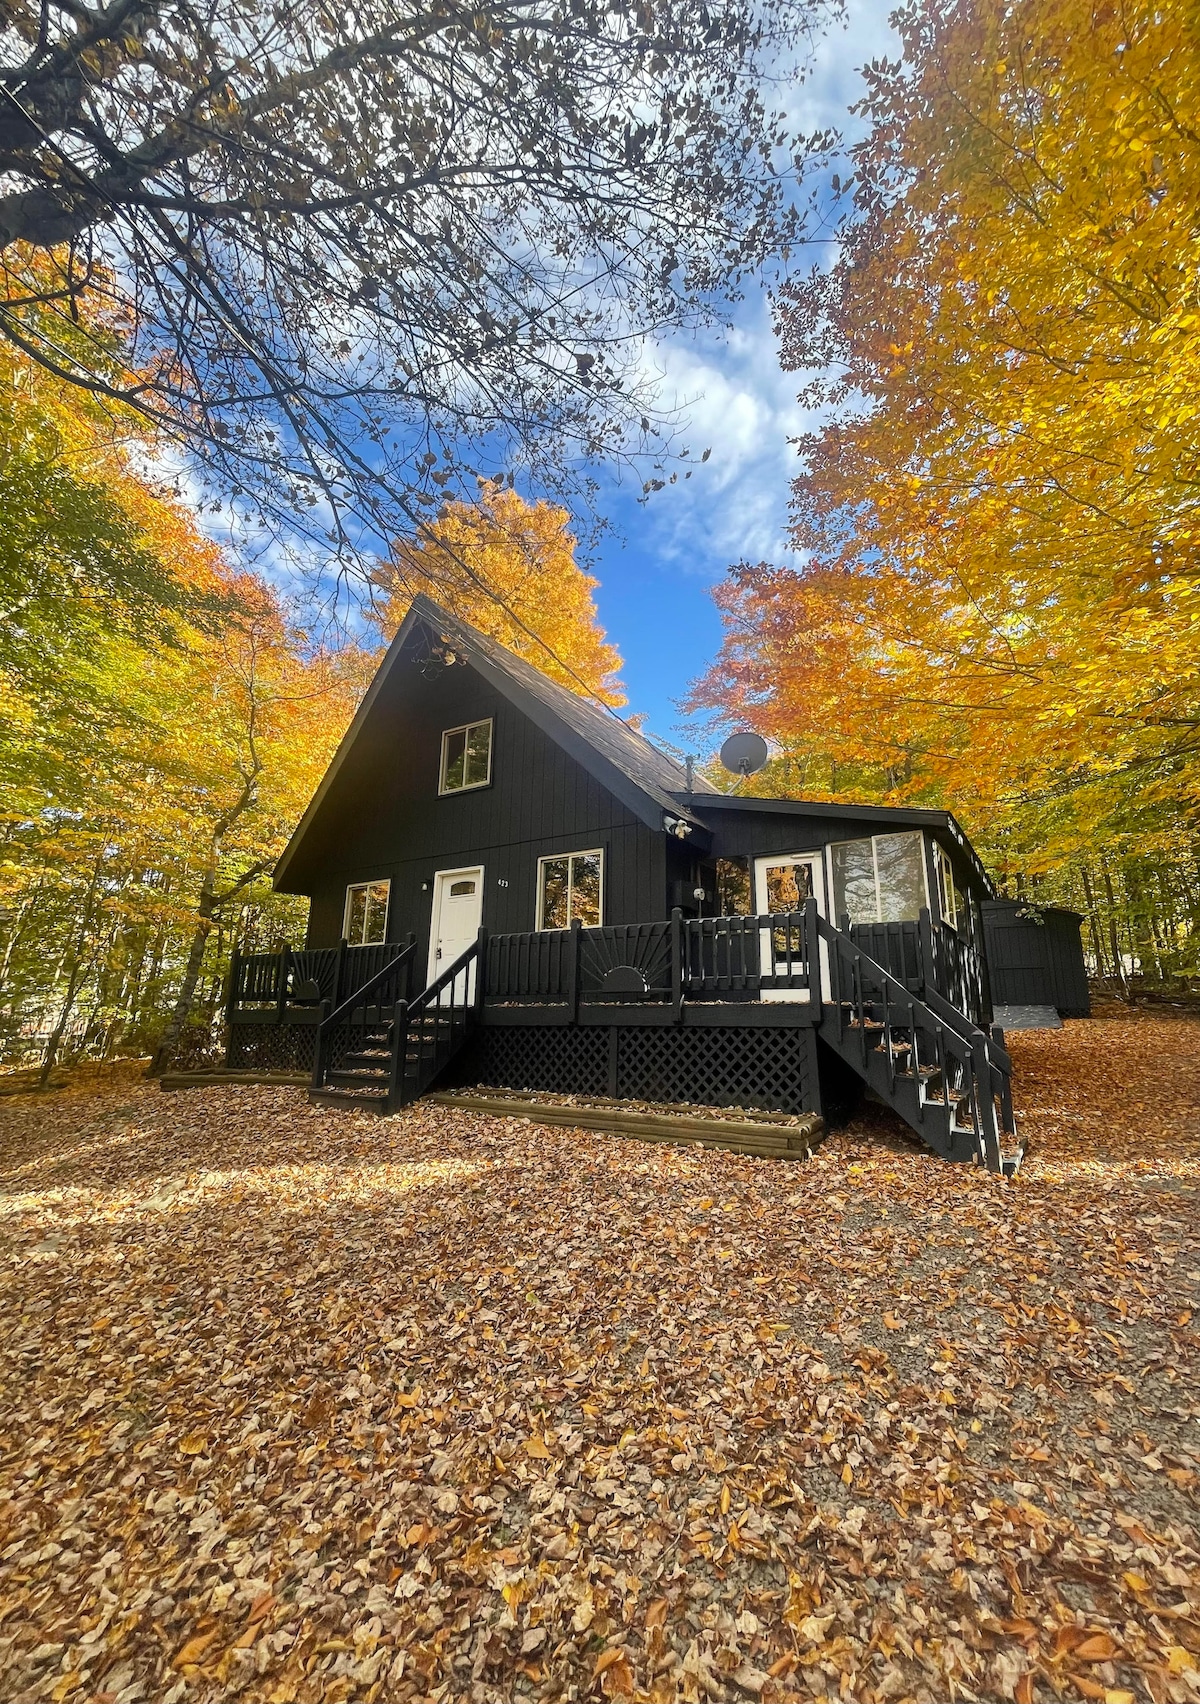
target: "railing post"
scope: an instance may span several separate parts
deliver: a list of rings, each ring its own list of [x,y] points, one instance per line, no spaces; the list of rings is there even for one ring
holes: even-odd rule
[[[225,1015],[226,1025],[232,1025],[233,1014],[238,1004],[241,990],[239,985],[241,976],[242,956],[240,949],[235,947],[231,955]]]
[[[392,1112],[403,1104],[404,1070],[407,1053],[408,1021],[407,1014],[408,1010],[407,1001],[397,1001],[394,1009],[389,1064],[389,1075],[387,1097],[387,1112]]]
[[[818,918],[819,914],[816,898],[810,896],[804,903],[804,940],[807,969],[810,1007],[814,1023],[820,1024],[823,1017],[823,992],[821,962],[821,943]]]
[[[943,992],[938,986],[930,909],[922,906],[919,913],[918,928],[921,986],[922,995],[931,987],[937,992]]]
[[[477,956],[475,982],[474,1006],[477,1015],[482,1012],[485,999],[488,933],[485,928],[480,927],[477,936]]]
[[[345,968],[348,946],[347,940],[343,937],[339,943],[334,978],[333,1009],[339,1008],[346,996],[344,988]]]
[[[683,937],[681,908],[677,907],[672,909],[670,934],[671,968],[671,996],[675,1023],[681,1023],[683,1015]]]
[[[329,999],[323,999],[320,1004],[320,1013],[314,1036],[314,1049],[312,1079],[312,1089],[321,1089],[324,1084],[324,1066],[325,1032],[331,1009]]]
[[[291,950],[286,944],[281,950],[280,959],[276,1006],[276,1025],[282,1025],[285,1019],[286,1011],[288,978],[290,972]]]
[[[412,985],[413,965],[415,961],[415,951],[408,954],[405,965],[405,972],[404,995],[406,1001],[412,998]],[[404,952],[408,953],[409,948],[415,948],[416,937],[414,932],[409,931],[404,940]]]
[[[972,1072],[974,1079],[974,1096],[979,1124],[979,1138],[982,1151],[981,1157],[988,1170],[997,1173],[1002,1171],[1001,1148],[997,1127],[995,1103],[992,1085],[992,1071],[987,1038],[980,1031],[972,1041]]]
[[[568,992],[569,1020],[572,1025],[577,1025],[579,1013],[581,964],[581,944],[582,924],[580,918],[572,919],[570,930],[568,977]]]

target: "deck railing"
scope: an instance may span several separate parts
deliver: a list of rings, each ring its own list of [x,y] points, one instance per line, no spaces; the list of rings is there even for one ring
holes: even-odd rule
[[[575,960],[578,948],[578,929],[547,931],[531,931],[490,937],[487,942],[484,971],[484,1000],[549,1003],[562,1003],[569,999],[575,975]]]
[[[765,990],[804,990],[810,985],[805,912],[696,919],[675,912],[669,920],[646,924],[585,927],[576,922],[570,928],[489,937],[484,978],[484,1003],[561,1006],[577,1009],[580,1003],[607,1004],[617,1002],[665,1003],[681,999],[753,998]]]
[[[343,940],[336,948],[295,950],[285,947],[280,952],[248,955],[234,952],[228,980],[227,1015],[233,1021],[239,1012],[266,1015],[272,1008],[281,1017],[288,1007],[316,1008],[326,1001],[331,1008],[338,1007],[396,961],[404,957],[415,938],[411,934],[401,941],[352,946]],[[405,998],[411,991],[412,955],[406,958]]]
[[[782,914],[686,918],[677,909],[667,921],[534,931],[488,936],[479,971],[483,1003],[564,1007],[575,1014],[581,1004],[751,1000],[773,991],[819,992],[810,970],[811,949],[817,938],[815,901],[804,909]],[[230,975],[229,1016],[255,1022],[296,1007],[336,1009],[404,953],[413,936],[402,942],[235,956]],[[938,994],[981,1028],[989,1023],[985,966],[975,935],[932,920],[925,910],[918,922],[854,925],[843,933],[913,995]],[[414,958],[409,955],[402,998],[412,999]]]

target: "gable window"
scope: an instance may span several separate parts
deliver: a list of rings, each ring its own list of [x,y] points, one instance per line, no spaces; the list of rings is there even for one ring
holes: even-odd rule
[[[539,858],[537,888],[537,929],[567,928],[577,919],[583,926],[599,926],[602,922],[603,852],[595,850]]]
[[[491,780],[492,720],[488,719],[443,732],[442,740],[439,790],[443,795],[487,785]]]
[[[927,901],[922,834],[915,832],[877,836],[837,843],[830,846],[834,915],[839,927],[842,918],[848,916],[851,924],[916,921]]]
[[[387,918],[391,881],[385,880],[347,886],[343,930],[343,935],[349,945],[362,945],[383,942],[386,938]]]

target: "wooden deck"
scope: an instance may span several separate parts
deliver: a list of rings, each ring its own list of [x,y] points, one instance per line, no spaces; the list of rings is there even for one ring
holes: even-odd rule
[[[279,954],[236,960],[230,986],[228,1067],[286,1072],[311,1070],[313,1100],[387,1113],[433,1088],[473,1083],[618,1099],[764,1107],[839,1121],[863,1083],[893,1107],[927,1145],[947,1157],[1011,1171],[1020,1161],[1012,1114],[1008,1055],[986,1026],[990,1014],[983,963],[972,963],[970,944],[922,913],[919,923],[868,927],[871,954],[851,928],[834,929],[810,899],[802,910],[781,914],[694,919],[680,915],[654,923],[480,936],[426,988],[414,992],[416,941]]]

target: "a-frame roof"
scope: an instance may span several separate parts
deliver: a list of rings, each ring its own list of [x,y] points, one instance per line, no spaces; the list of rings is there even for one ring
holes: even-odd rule
[[[307,809],[273,872],[276,886],[283,885],[289,867],[317,816],[342,766],[368,720],[388,678],[417,631],[423,628],[431,641],[443,641],[643,821],[653,828],[662,828],[664,812],[701,824],[684,799],[687,780],[684,768],[611,711],[568,690],[519,657],[420,594],[413,601]],[[702,796],[720,796],[710,784],[696,775],[691,791]]]

